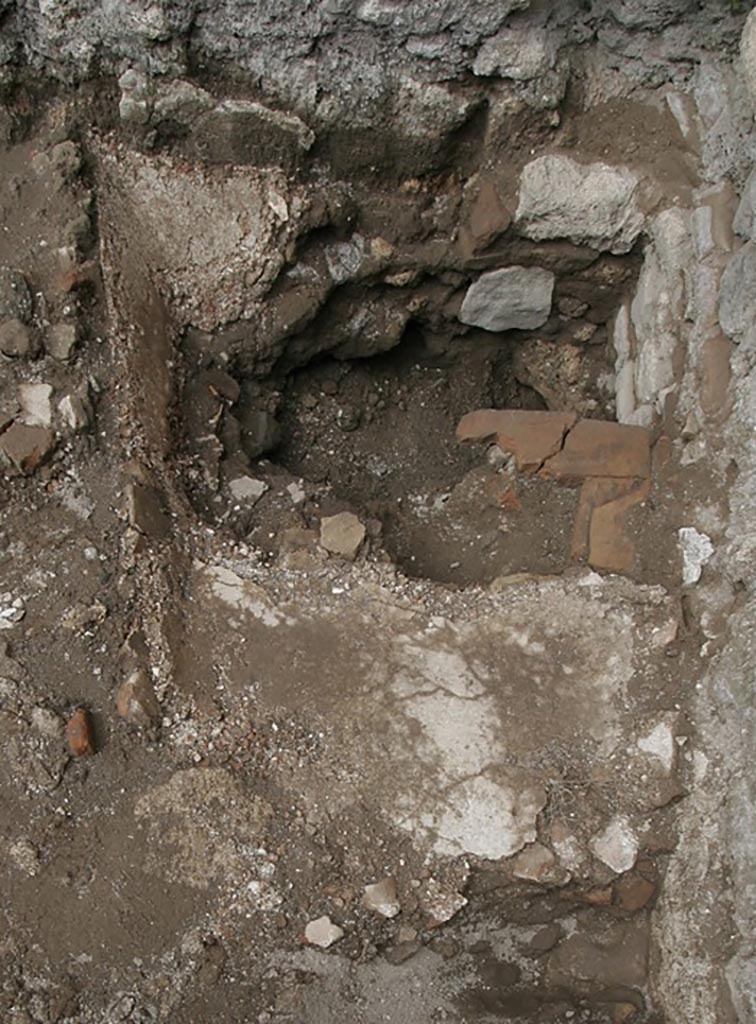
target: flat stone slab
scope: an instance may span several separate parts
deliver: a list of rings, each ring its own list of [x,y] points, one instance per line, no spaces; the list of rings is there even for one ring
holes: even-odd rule
[[[494,332],[516,329],[529,330],[542,326],[549,317],[555,278],[553,272],[537,267],[512,266],[484,273],[468,288],[459,316],[462,323]]]

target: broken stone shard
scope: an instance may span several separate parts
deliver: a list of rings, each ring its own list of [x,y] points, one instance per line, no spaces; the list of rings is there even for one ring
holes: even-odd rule
[[[458,317],[462,323],[494,332],[516,329],[529,330],[542,326],[549,317],[555,278],[553,272],[537,267],[512,266],[484,273],[468,288]]]
[[[255,504],[266,493],[269,488],[268,484],[264,481],[248,476],[241,476],[230,481],[228,486],[231,493],[236,500],[251,506]]]
[[[164,509],[162,500],[158,491],[151,486],[134,481],[129,483],[126,488],[127,511],[130,525],[152,539],[163,539],[168,533],[170,529],[170,522]]]
[[[634,866],[639,850],[638,839],[626,819],[618,817],[609,823],[603,832],[592,841],[591,846],[592,851],[598,859],[618,875],[630,870]]]
[[[12,593],[5,593],[0,596],[0,629],[4,630],[12,628],[22,620],[26,613],[24,601],[21,597],[13,598]]]
[[[334,516],[326,517],[321,521],[320,532],[320,542],[322,547],[330,553],[351,561],[355,559],[366,537],[366,528],[354,514],[349,512],[343,512]]]
[[[704,566],[710,559],[714,553],[714,548],[709,536],[691,527],[683,527],[678,530],[679,545],[682,551],[683,565],[682,576],[684,585],[693,585],[700,580]]]
[[[518,206],[515,217],[517,229],[527,237],[539,241],[562,238],[597,249],[619,254],[628,252],[643,228],[644,219],[637,200],[638,178],[629,169],[613,167],[603,163],[581,164],[564,155],[544,155],[527,164],[522,172]]]
[[[52,420],[52,408],[51,403],[52,389],[50,385],[41,383],[20,384],[18,391],[19,402],[22,412],[21,420],[28,425],[50,428]]]
[[[154,724],[160,718],[160,706],[158,702],[148,673],[143,669],[137,669],[121,684],[116,695],[116,705],[118,713],[125,721],[142,728],[147,728]]]
[[[394,878],[387,877],[379,882],[365,886],[362,902],[366,909],[373,911],[386,918],[394,918],[401,910],[397,897],[397,887]]]
[[[308,923],[305,929],[305,939],[310,945],[314,945],[324,949],[328,948],[338,941],[343,937],[344,933],[343,929],[331,921],[329,916],[325,915]]]
[[[543,884],[548,884],[554,882],[559,872],[555,871],[556,865],[556,858],[552,851],[537,842],[526,847],[515,857],[512,870],[514,877],[524,881]]]
[[[423,910],[429,917],[429,927],[437,927],[451,920],[469,901],[459,892],[445,889],[435,878],[430,878],[424,887],[420,897],[420,903]]]

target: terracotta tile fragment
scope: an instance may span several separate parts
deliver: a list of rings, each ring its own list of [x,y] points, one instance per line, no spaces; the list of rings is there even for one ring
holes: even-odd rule
[[[650,471],[650,432],[644,428],[605,421],[582,419],[569,432],[562,449],[549,459],[541,471],[541,475],[567,481],[588,477],[625,477],[648,478]]]
[[[576,561],[587,557],[589,548],[589,535],[591,520],[594,509],[618,498],[632,490],[636,483],[634,479],[590,477],[583,482],[580,492],[579,500],[573,525],[571,548],[571,558]]]
[[[594,568],[617,572],[631,572],[634,567],[636,549],[634,540],[628,528],[628,513],[637,505],[647,499],[650,491],[650,483],[647,479],[627,494],[594,509],[590,520],[588,561]]]
[[[457,439],[462,442],[479,442],[492,439],[504,450],[515,455],[518,471],[532,472],[538,469],[544,461],[559,451],[566,433],[576,421],[576,414],[567,412],[556,412],[525,410],[478,410],[463,417],[457,428]]]
[[[91,717],[87,709],[81,707],[76,710],[68,721],[66,730],[69,749],[74,757],[92,756],[95,752],[94,731]]]

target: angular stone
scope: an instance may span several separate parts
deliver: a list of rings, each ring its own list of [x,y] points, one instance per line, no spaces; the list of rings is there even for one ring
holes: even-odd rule
[[[428,927],[437,927],[451,920],[461,909],[467,905],[468,901],[462,894],[456,891],[446,889],[434,878],[430,878],[425,885],[420,897],[420,904],[423,910],[429,917]]]
[[[52,420],[52,408],[51,403],[52,389],[50,385],[42,383],[21,384],[18,390],[19,402],[22,412],[22,418],[25,423],[31,426],[38,426],[50,428]]]
[[[638,177],[628,169],[613,167],[603,163],[581,164],[564,155],[546,155],[537,158],[525,166],[521,178],[519,200],[515,221],[522,234],[536,241],[561,238],[599,250],[619,254],[628,252],[643,228],[644,219],[637,202]]]
[[[394,878],[387,877],[379,882],[365,886],[362,902],[366,909],[373,911],[386,918],[393,918],[399,913],[401,908],[397,898],[397,887]]]
[[[36,354],[37,348],[34,337],[29,327],[17,319],[10,319],[0,323],[0,352],[7,356],[14,358],[31,358]]]
[[[85,430],[91,423],[93,412],[87,393],[85,389],[80,393],[73,393],[65,395],[61,400],[58,408],[63,421],[69,429],[76,433]]]
[[[563,448],[546,463],[541,472],[544,476],[566,479],[594,476],[648,478],[650,471],[650,432],[644,428],[605,421],[582,419],[568,432]]]
[[[70,752],[74,757],[92,756],[95,752],[95,746],[93,722],[89,713],[85,708],[78,708],[68,721],[66,729],[68,744]]]
[[[510,266],[482,274],[469,288],[465,296],[459,316],[462,323],[495,332],[513,329],[530,330],[542,326],[549,317],[555,278],[553,272],[537,267]]]
[[[324,949],[328,948],[343,937],[344,933],[343,929],[333,923],[328,916],[323,916],[308,923],[305,929],[305,939],[309,944],[317,946]]]
[[[556,858],[552,851],[541,844],[536,842],[526,847],[515,857],[512,868],[514,877],[522,880],[540,884],[548,884],[554,881],[558,873],[554,870],[556,866]]]
[[[127,508],[130,525],[152,539],[162,539],[167,536],[170,530],[170,521],[164,509],[161,497],[156,489],[148,485],[134,481],[127,484],[126,491]]]
[[[691,527],[683,527],[678,530],[679,543],[682,553],[682,579],[683,585],[688,586],[695,584],[700,580],[704,566],[710,559],[714,553],[714,547],[708,536]]]
[[[638,853],[639,847],[638,840],[626,819],[618,817],[612,820],[600,835],[591,842],[591,850],[599,860],[617,874],[623,874],[634,866]]]
[[[40,426],[32,426],[16,421],[5,431],[0,436],[0,451],[7,456],[14,466],[26,475],[32,474],[51,452],[54,446],[54,436],[51,430]]]
[[[752,241],[747,243],[730,258],[722,278],[719,301],[719,323],[725,334],[736,343],[756,344],[756,242]]]
[[[515,456],[518,469],[525,472],[535,471],[548,459],[559,451],[567,433],[577,420],[575,413],[522,410],[478,410],[464,415],[457,428],[457,439],[461,442],[478,442],[494,439],[499,447]]]
[[[486,248],[492,241],[506,230],[511,223],[511,215],[504,205],[494,183],[489,178],[482,178],[477,184],[475,195],[469,206],[466,218],[460,227],[460,236],[466,253],[472,255]]]
[[[248,476],[241,476],[230,481],[228,486],[231,493],[236,500],[244,503],[250,506],[254,505],[269,490],[269,485],[264,481]]]
[[[155,724],[160,716],[160,706],[158,702],[148,673],[143,669],[137,669],[121,684],[116,695],[116,705],[118,713],[122,718],[132,724],[143,728],[147,728]]]
[[[635,912],[646,907],[655,894],[656,890],[654,883],[639,875],[630,874],[622,877],[615,885],[615,899],[622,909],[631,912]]]
[[[366,528],[354,514],[349,512],[343,512],[336,515],[322,519],[320,527],[320,542],[322,547],[330,553],[344,558],[351,561],[355,559],[360,548],[364,542],[366,535]]]
[[[45,347],[48,354],[58,361],[65,362],[70,359],[78,340],[78,330],[76,324],[64,322],[51,326],[45,340]]]
[[[473,63],[473,73],[479,76],[495,76],[521,81],[530,80],[546,73],[554,66],[555,56],[555,48],[547,32],[542,29],[534,28],[526,31],[509,29],[503,29],[494,37],[485,41]]]
[[[647,735],[640,737],[637,741],[637,745],[640,750],[656,760],[661,766],[665,774],[670,774],[674,768],[676,757],[676,745],[673,730],[669,722],[661,721]]]

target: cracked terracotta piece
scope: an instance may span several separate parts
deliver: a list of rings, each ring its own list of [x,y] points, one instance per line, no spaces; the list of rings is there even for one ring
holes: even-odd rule
[[[478,442],[493,438],[501,448],[515,456],[518,470],[528,472],[536,472],[547,459],[559,452],[566,434],[575,424],[577,418],[575,413],[509,409],[511,410],[478,410],[464,415],[457,428],[457,439],[462,442]]]
[[[605,421],[582,419],[570,429],[562,449],[549,459],[541,471],[543,476],[564,480],[587,477],[624,477],[647,478],[650,473],[650,432],[644,428]]]

